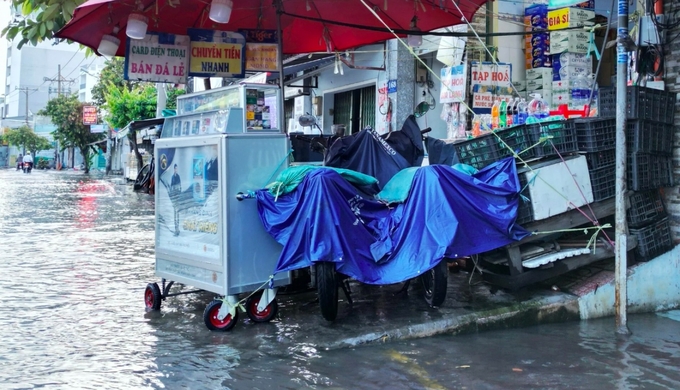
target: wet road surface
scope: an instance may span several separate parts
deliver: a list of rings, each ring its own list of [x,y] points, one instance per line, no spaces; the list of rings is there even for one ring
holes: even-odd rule
[[[347,349],[325,350],[313,343],[291,342],[298,328],[282,319],[269,324],[251,324],[242,318],[234,332],[212,333],[203,326],[202,311],[211,297],[210,293],[176,297],[164,302],[162,312],[145,313],[142,298],[145,284],[158,279],[153,275],[153,197],[135,193],[118,179],[85,176],[74,172],[35,171],[29,176],[10,170],[0,170],[0,300],[0,389],[46,388],[55,389],[128,389],[151,388],[182,389],[292,389],[303,388],[372,389],[643,388],[680,388],[680,314],[630,316],[631,339],[619,340],[613,335],[614,319],[559,324],[455,336],[450,335]]]

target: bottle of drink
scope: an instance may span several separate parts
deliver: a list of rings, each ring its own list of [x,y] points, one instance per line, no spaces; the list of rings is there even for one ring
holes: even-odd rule
[[[500,99],[499,112],[499,127],[504,129],[507,125],[507,102],[505,98]]]
[[[473,119],[472,126],[472,137],[476,138],[477,137],[481,135],[481,120],[480,115],[476,115]]]
[[[500,99],[496,98],[493,105],[491,109],[491,126],[493,130],[499,128],[499,121]]]
[[[510,127],[514,125],[513,108],[513,102],[512,98],[508,98],[507,101],[506,127]]]
[[[590,88],[587,77],[583,74],[579,74],[571,83],[571,108],[578,110],[582,110],[589,100]]]
[[[543,120],[549,116],[549,107],[546,102],[542,98],[540,94],[536,93],[531,95],[533,99],[529,103],[527,109],[528,116],[533,117],[539,120]]]
[[[512,119],[513,125],[517,125],[520,124],[519,121],[519,106],[520,98],[516,97],[513,102],[511,106],[512,108]]]
[[[528,105],[525,98],[521,98],[520,102],[519,102],[517,107],[518,115],[518,124],[525,124],[528,116]]]

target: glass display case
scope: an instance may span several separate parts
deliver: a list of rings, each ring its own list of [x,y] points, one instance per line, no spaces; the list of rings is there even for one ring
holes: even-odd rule
[[[166,120],[163,137],[177,137],[218,133],[255,132],[282,132],[279,120],[279,109],[281,101],[280,89],[276,85],[242,83],[238,85],[225,87],[179,96],[177,100],[178,117],[185,118],[178,121]],[[223,123],[218,117],[224,117]],[[238,121],[236,115],[242,117]],[[240,126],[238,130],[233,126]]]

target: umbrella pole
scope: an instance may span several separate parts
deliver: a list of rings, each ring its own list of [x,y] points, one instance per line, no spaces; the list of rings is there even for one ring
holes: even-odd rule
[[[277,30],[277,52],[278,64],[277,64],[279,75],[280,97],[277,109],[278,120],[280,124],[280,128],[287,134],[286,128],[284,110],[284,80],[283,57],[282,42],[281,9],[282,5],[280,0],[276,0],[277,14],[276,12]]]
[[[618,0],[617,53],[617,69],[616,130],[616,167],[615,232],[616,236],[615,243],[615,299],[616,333],[621,334],[629,334],[630,332],[627,326],[627,240],[625,196],[627,183],[626,178],[626,122],[628,54],[623,42],[628,36],[628,0]]]

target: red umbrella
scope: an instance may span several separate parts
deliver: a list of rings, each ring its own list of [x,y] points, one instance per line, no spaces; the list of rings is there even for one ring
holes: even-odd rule
[[[345,50],[394,38],[381,21],[370,11],[369,7],[391,28],[397,31],[402,38],[410,30],[415,16],[418,29],[426,31],[462,23],[461,14],[452,0],[280,0],[283,54],[291,54]],[[104,34],[113,34],[114,28],[118,29],[117,36],[121,41],[117,55],[125,56],[126,28],[129,15],[136,10],[148,18],[148,31],[185,35],[188,28],[233,31],[241,29],[277,29],[277,0],[233,0],[233,8],[229,22],[225,24],[214,23],[208,16],[210,11],[210,0],[90,0],[76,8],[73,18],[57,33],[57,37],[73,40],[96,50]],[[456,0],[464,17],[470,20],[484,0]]]

